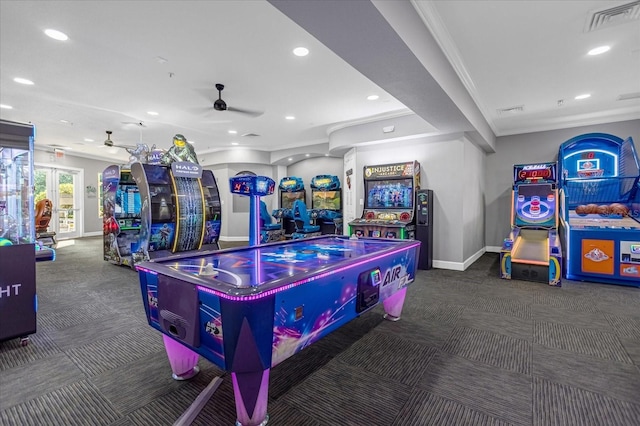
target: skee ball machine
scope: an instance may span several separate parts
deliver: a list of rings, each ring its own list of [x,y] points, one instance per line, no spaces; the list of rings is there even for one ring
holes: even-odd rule
[[[638,155],[631,136],[625,140],[613,135],[600,133],[591,133],[577,136],[565,142],[560,146],[558,158],[560,168],[561,231],[566,262],[565,266],[566,278],[570,279],[640,287],[640,169]]]
[[[36,332],[37,320],[36,269],[35,262],[54,260],[55,256],[54,250],[35,243],[35,226],[33,192],[33,146],[35,135],[35,129],[33,125],[0,120],[0,342],[18,337],[22,346],[29,342],[29,335]]]
[[[415,193],[420,187],[420,164],[416,161],[411,162],[371,166],[364,166],[365,206],[361,218],[349,222],[350,234],[359,237],[396,238],[403,239],[415,239]]]
[[[558,218],[557,163],[544,163],[540,164],[514,165],[514,181],[512,193],[511,216],[511,232],[504,242],[500,253],[501,279],[516,279],[547,283],[551,286],[561,286],[562,266],[562,254],[560,240],[557,232]]]

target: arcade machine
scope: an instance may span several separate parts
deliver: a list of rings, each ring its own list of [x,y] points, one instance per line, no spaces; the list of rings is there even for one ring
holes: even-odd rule
[[[640,286],[640,171],[638,155],[631,136],[625,140],[613,135],[600,133],[578,135],[560,145],[558,157],[560,174],[561,232],[565,254],[565,272],[568,279],[634,286]]]
[[[218,241],[221,224],[221,205],[217,185],[212,172],[204,169],[197,163],[197,157],[182,135],[175,135],[174,147],[149,163],[133,162],[128,169],[122,169],[118,166],[110,166],[103,174],[103,191],[104,245],[105,261],[132,266],[137,262],[171,256],[179,252],[195,250],[219,250]],[[177,161],[186,149],[188,161]],[[181,150],[173,150],[177,146]]]
[[[280,241],[285,239],[284,232],[282,225],[282,221],[275,218],[278,221],[274,222],[274,217],[269,213],[265,202],[260,199],[260,212],[259,216],[260,226],[260,242],[263,243]]]
[[[262,202],[259,197],[273,194],[275,187],[275,180],[265,176],[243,175],[230,178],[230,189],[231,193],[250,197],[250,226],[249,245],[255,246],[261,243],[269,242],[267,237],[265,242],[262,234],[263,230],[261,224]]]
[[[419,241],[364,238],[355,240],[345,236],[326,235],[318,237],[223,250],[211,253],[182,254],[174,258],[138,264],[142,297],[149,325],[163,334],[173,373],[179,377],[184,373],[192,374],[200,355],[228,373],[233,385],[237,418],[236,425],[266,425],[269,419],[268,412],[270,370],[359,316],[380,305],[384,307],[386,320],[399,321],[408,286],[415,280]],[[222,379],[214,379],[175,424],[190,424]]]
[[[321,234],[334,234],[341,235],[343,232],[343,225],[341,209],[342,205],[340,182],[337,176],[331,175],[319,175],[312,178],[310,185],[311,189],[311,200],[312,198],[311,210],[315,212],[316,219],[315,224],[320,226],[320,230]]]
[[[385,238],[415,239],[415,224],[414,203],[415,193],[420,187],[420,164],[416,161],[411,162],[371,166],[364,166],[365,204],[362,217],[349,223],[350,235]]]
[[[35,262],[55,260],[55,250],[36,244],[33,193],[33,143],[35,135],[35,129],[33,125],[0,120],[0,342],[18,337],[22,345],[26,345],[29,340],[28,336],[36,332],[37,297],[36,292],[36,271]]]
[[[279,186],[280,200],[280,208],[273,212],[273,216],[280,220],[282,224],[286,238],[291,238],[291,236],[295,231],[295,225],[293,213],[293,206],[295,201],[298,200],[305,202],[306,193],[302,179],[298,177],[285,177],[280,180]]]
[[[171,256],[175,253],[197,250],[219,250],[218,241],[221,223],[221,206],[218,189],[213,173],[209,170],[204,170],[198,163],[176,162],[169,166],[134,163],[132,167],[132,174],[140,190],[142,203],[141,218],[141,232],[139,238],[139,246],[135,261],[150,260]]]
[[[131,174],[130,165],[126,168],[117,165],[113,165],[106,168],[102,173],[103,195],[103,214],[104,260],[115,264],[133,267],[133,254],[138,251],[141,231],[141,199],[138,187]]]
[[[501,279],[516,279],[547,283],[551,286],[561,286],[562,266],[562,253],[560,239],[557,233],[558,219],[557,163],[544,163],[540,164],[514,165],[514,183],[512,193],[511,220],[511,232],[504,242],[500,253]]]

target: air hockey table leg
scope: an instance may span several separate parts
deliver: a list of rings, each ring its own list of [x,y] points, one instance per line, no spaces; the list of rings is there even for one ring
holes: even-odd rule
[[[383,301],[383,305],[385,312],[384,318],[390,321],[399,321],[405,299],[407,287],[404,288],[395,293]]]
[[[270,369],[256,372],[232,372],[232,377],[237,416],[236,426],[263,426],[267,424],[268,420],[267,410],[269,378]]]
[[[165,347],[172,370],[172,377],[176,380],[186,380],[195,376],[199,371],[199,367],[197,366],[199,355],[195,352],[171,338],[163,334],[163,338]]]

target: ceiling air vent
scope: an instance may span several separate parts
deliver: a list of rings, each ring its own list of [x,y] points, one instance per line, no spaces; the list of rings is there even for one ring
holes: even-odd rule
[[[621,101],[624,100],[636,99],[640,98],[640,92],[636,92],[632,93],[622,94],[618,96],[617,100]]]
[[[615,25],[631,22],[640,18],[640,0],[636,0],[622,5],[605,9],[591,11],[587,17],[585,24],[584,32],[590,32]]]
[[[260,136],[260,135],[253,133],[247,133],[240,135],[243,137],[256,137]]]
[[[524,105],[521,105],[517,106],[509,107],[507,108],[497,109],[497,113],[500,115],[505,115],[519,113],[524,111]]]

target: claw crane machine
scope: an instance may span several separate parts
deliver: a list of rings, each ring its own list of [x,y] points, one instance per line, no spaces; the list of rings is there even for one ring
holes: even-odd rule
[[[55,256],[53,249],[42,247],[35,241],[35,214],[33,198],[33,145],[35,130],[33,125],[0,120],[0,341],[20,337],[22,346],[28,344],[28,336],[36,332],[36,316],[37,306],[35,261],[53,260]]]

